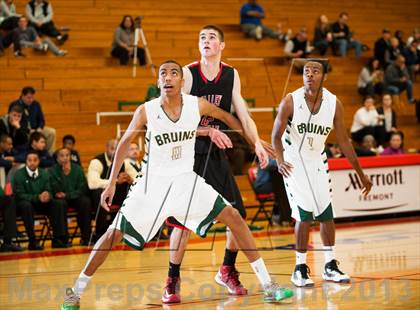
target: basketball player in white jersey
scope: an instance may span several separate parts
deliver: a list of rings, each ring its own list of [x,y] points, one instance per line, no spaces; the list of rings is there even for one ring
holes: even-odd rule
[[[325,77],[324,72],[326,65],[317,61],[308,61],[304,67],[303,76],[304,86],[285,97],[280,104],[279,111],[274,124],[272,139],[279,171],[284,177],[286,189],[293,217],[296,221],[295,229],[296,245],[296,266],[291,280],[297,287],[307,287],[315,285],[310,276],[310,270],[306,263],[307,247],[311,222],[315,220],[319,221],[321,237],[324,246],[325,266],[322,276],[324,280],[338,282],[350,282],[350,277],[338,268],[338,263],[335,257],[335,236],[334,213],[332,208],[330,180],[326,154],[324,150],[326,138],[334,127],[340,148],[355,169],[364,186],[362,193],[367,195],[372,187],[371,181],[362,171],[344,125],[342,104],[332,93],[322,87]]]
[[[269,301],[277,301],[294,296],[291,290],[282,288],[271,280],[264,263],[256,248],[252,235],[246,223],[235,209],[207,183],[193,171],[196,129],[202,115],[207,115],[221,120],[235,130],[242,131],[240,123],[230,114],[218,108],[204,99],[180,93],[183,82],[182,68],[177,62],[169,60],[163,63],[159,69],[159,83],[162,93],[160,97],[145,103],[137,109],[127,130],[121,139],[116,151],[110,177],[110,182],[101,195],[101,205],[108,211],[114,194],[117,176],[132,140],[147,125],[146,139],[147,144],[146,166],[142,167],[143,175],[136,178],[119,212],[105,234],[97,241],[85,267],[76,282],[74,288],[67,289],[65,300],[61,307],[62,310],[70,310],[79,309],[81,296],[92,276],[105,260],[111,248],[122,240],[133,248],[141,250],[146,242],[151,240],[167,217],[172,216],[189,229],[204,237],[214,221],[221,221],[229,227],[234,235],[240,248],[244,251],[264,290],[264,300]],[[261,145],[257,145],[256,153],[263,162],[264,151]]]

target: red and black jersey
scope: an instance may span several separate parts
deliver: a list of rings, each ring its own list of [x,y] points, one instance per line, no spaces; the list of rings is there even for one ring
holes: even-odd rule
[[[193,80],[192,87],[190,93],[192,95],[205,98],[210,102],[229,113],[231,112],[233,86],[234,80],[234,68],[222,62],[220,64],[220,69],[218,74],[214,80],[210,81],[207,79],[201,70],[200,62],[198,61],[187,66],[192,74]],[[227,125],[219,120],[204,115],[201,119],[199,126],[204,127],[212,127],[220,130],[224,130],[228,129]],[[209,137],[197,137],[195,148],[195,152],[202,154],[208,153],[211,141]]]

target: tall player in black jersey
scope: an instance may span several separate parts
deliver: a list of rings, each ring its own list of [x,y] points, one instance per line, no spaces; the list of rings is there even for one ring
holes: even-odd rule
[[[221,54],[225,47],[223,31],[216,26],[208,25],[201,29],[199,35],[199,48],[201,56],[201,60],[188,65],[183,68],[185,82],[183,92],[205,98],[225,111],[231,112],[232,104],[244,129],[256,141],[255,148],[262,149],[263,147],[258,135],[256,125],[249,115],[246,104],[241,95],[241,89],[240,78],[237,70],[221,61]],[[246,213],[239,190],[223,149],[232,146],[230,140],[222,131],[228,129],[224,123],[209,117],[202,117],[195,146],[195,158],[194,171],[201,176],[232,204],[245,219]],[[166,287],[162,297],[163,303],[177,303],[181,302],[180,293],[180,266],[190,234],[184,227],[173,218],[168,218],[167,225],[175,227],[170,237],[170,263]],[[238,247],[231,233],[227,230],[227,240],[224,261],[214,279],[217,283],[227,288],[230,294],[237,295],[247,295],[247,289],[243,287],[239,280],[239,274],[235,267],[235,263],[238,252]]]

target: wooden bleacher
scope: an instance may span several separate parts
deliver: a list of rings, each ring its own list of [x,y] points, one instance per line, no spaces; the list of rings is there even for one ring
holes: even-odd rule
[[[148,68],[140,68],[136,79],[131,78],[131,67],[120,67],[117,61],[110,58],[109,51],[113,32],[125,14],[144,16],[143,26],[155,65],[170,58],[186,64],[199,58],[197,44],[198,30],[205,24],[217,24],[226,29],[226,48],[223,54],[223,60],[235,66],[241,75],[243,97],[256,99],[256,107],[272,107],[278,104],[282,96],[289,68],[288,63],[277,63],[270,60],[283,56],[283,44],[267,38],[259,42],[246,38],[238,31],[239,9],[244,1],[234,0],[206,0],[198,1],[186,0],[173,2],[102,0],[54,0],[53,4],[55,24],[71,28],[70,39],[63,47],[69,51],[68,56],[61,58],[24,50],[28,57],[15,59],[9,49],[0,59],[0,113],[6,113],[9,102],[17,98],[22,87],[32,84],[37,90],[36,98],[41,102],[46,115],[47,125],[57,128],[58,144],[63,135],[70,133],[76,136],[78,149],[85,167],[90,159],[96,154],[103,151],[105,141],[116,134],[116,120],[109,120],[100,126],[95,126],[95,113],[99,111],[117,111],[117,100],[143,100],[148,85],[155,82]],[[401,29],[407,38],[413,28],[420,26],[420,1],[410,0],[397,2],[389,0],[360,2],[354,0],[343,2],[293,0],[295,1],[260,0],[267,13],[265,24],[275,26],[280,20],[286,29],[291,27],[294,32],[305,25],[311,33],[318,15],[326,14],[332,22],[336,19],[340,11],[347,11],[350,15],[350,26],[357,38],[371,47],[380,34],[382,28]],[[354,113],[360,105],[362,99],[357,95],[356,86],[358,74],[372,52],[366,52],[362,59],[355,59],[352,50],[348,57],[343,59],[328,54],[334,70],[329,75],[326,87],[335,92],[344,104],[346,109],[345,122],[350,127]],[[414,107],[407,104],[403,94],[398,111],[399,126],[406,134],[406,147],[420,148],[420,129],[415,119]],[[254,113],[254,118],[263,138],[269,140],[272,126],[272,113]],[[294,73],[289,81],[287,91],[301,86],[301,76]],[[16,0],[18,14],[24,12],[26,0]],[[415,96],[420,98],[420,87],[418,81],[415,85]],[[240,181],[242,192],[247,192],[246,182]],[[257,58],[245,61],[237,58]]]

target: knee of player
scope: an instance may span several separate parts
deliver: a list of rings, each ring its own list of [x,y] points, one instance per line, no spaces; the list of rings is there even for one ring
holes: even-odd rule
[[[235,221],[233,222],[238,223],[243,220],[242,219],[242,218],[238,210],[237,210],[231,206],[226,206],[225,209],[225,217],[229,219],[231,221]]]
[[[120,242],[123,238],[123,232],[117,229],[108,229],[105,234],[106,235],[106,239],[112,241],[113,244]]]

